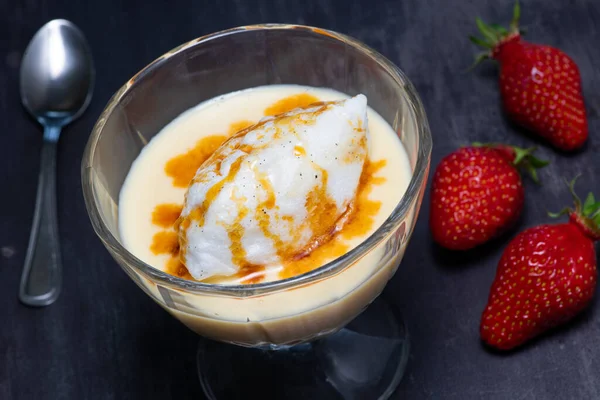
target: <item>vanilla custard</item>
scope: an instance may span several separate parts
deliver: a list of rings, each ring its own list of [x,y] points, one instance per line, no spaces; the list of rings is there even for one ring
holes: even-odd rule
[[[368,99],[362,95],[353,97],[328,89],[289,85],[271,85],[228,94],[205,102],[179,116],[149,142],[133,164],[121,191],[119,202],[119,225],[122,242],[128,250],[153,267],[180,277],[220,284],[256,283],[287,278],[316,268],[342,255],[363,241],[378,228],[391,213],[405,191],[411,176],[411,171],[406,153],[396,133],[376,112],[367,106]]]

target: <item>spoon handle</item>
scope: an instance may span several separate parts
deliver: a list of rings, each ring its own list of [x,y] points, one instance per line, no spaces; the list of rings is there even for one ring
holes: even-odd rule
[[[24,304],[31,306],[46,306],[51,304],[58,298],[62,284],[60,245],[57,222],[56,197],[56,153],[57,143],[61,128],[54,126],[46,126],[44,132],[44,138],[41,156],[40,169],[33,222],[23,271],[20,284],[19,297]]]

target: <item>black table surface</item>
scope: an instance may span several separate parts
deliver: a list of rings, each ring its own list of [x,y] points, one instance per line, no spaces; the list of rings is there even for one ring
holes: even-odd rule
[[[173,399],[204,398],[196,376],[195,353],[198,337],[156,305],[121,271],[94,234],[85,210],[80,181],[80,165],[84,146],[93,125],[112,93],[146,64],[172,48],[195,37],[234,26],[265,22],[299,23],[332,29],[358,38],[384,54],[406,72],[422,97],[434,137],[433,165],[457,146],[473,141],[502,141],[525,146],[540,144],[539,154],[553,162],[542,174],[542,187],[527,181],[526,207],[520,228],[547,221],[546,210],[558,210],[572,201],[561,179],[582,174],[577,187],[582,191],[598,189],[600,131],[600,3],[596,0],[531,0],[522,2],[522,23],[530,40],[559,46],[571,55],[580,67],[590,126],[590,141],[584,150],[573,156],[556,152],[510,125],[500,110],[496,66],[492,63],[465,74],[477,49],[466,38],[475,31],[474,17],[480,16],[487,21],[509,24],[512,0],[329,0],[288,2],[283,0],[237,1],[138,1],[0,0],[0,399]],[[384,292],[402,311],[411,332],[412,348],[405,376],[393,399],[600,399],[600,313],[598,301],[573,323],[509,355],[492,354],[480,344],[478,326],[501,251],[515,231],[481,249],[463,254],[446,253],[433,246],[428,227],[428,193],[412,240],[400,267]],[[64,289],[56,304],[39,310],[25,307],[16,300],[30,230],[39,165],[41,129],[21,108],[18,90],[19,64],[25,47],[36,30],[52,18],[68,18],[78,25],[89,39],[97,70],[96,90],[90,106],[83,116],[65,129],[58,148],[58,211],[64,270]]]

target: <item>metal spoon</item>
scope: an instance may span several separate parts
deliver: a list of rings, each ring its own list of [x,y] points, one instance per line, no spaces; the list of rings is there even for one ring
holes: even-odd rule
[[[35,208],[30,238],[20,285],[19,297],[22,302],[31,306],[44,306],[52,304],[59,296],[62,284],[62,271],[57,221],[55,180],[56,172],[56,149],[61,129],[80,115],[89,103],[93,89],[95,73],[91,53],[82,32],[68,20],[58,19],[47,23],[35,34],[24,53],[20,71],[20,91],[23,104],[29,112],[44,128],[43,143]]]

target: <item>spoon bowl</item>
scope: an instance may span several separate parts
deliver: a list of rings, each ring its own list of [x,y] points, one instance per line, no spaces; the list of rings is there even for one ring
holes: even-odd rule
[[[91,52],[83,34],[72,22],[62,19],[57,19],[49,22],[39,29],[30,42],[23,56],[20,72],[20,88],[22,103],[28,111],[44,128],[44,133],[35,209],[30,237],[19,292],[19,299],[25,304],[32,306],[45,306],[51,304],[58,298],[62,285],[60,246],[56,210],[56,145],[60,136],[61,128],[75,119],[88,107],[93,90],[95,74]]]
[[[90,50],[83,34],[72,22],[62,19],[57,19],[47,23],[35,34],[25,51],[20,71],[20,91],[23,104],[30,113],[43,124],[46,119],[53,120],[60,120],[64,125],[76,118],[86,109],[90,101],[93,90],[94,76],[94,68]]]

